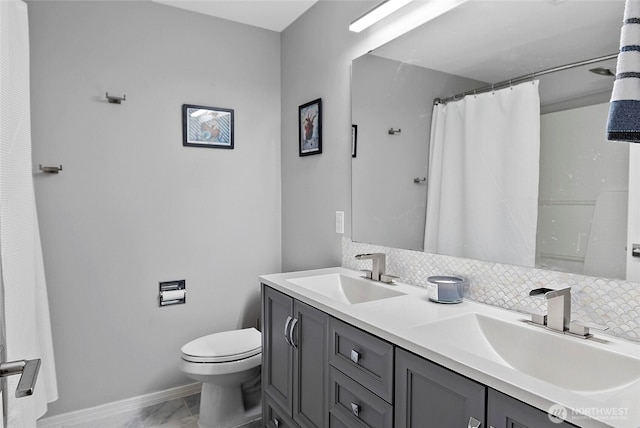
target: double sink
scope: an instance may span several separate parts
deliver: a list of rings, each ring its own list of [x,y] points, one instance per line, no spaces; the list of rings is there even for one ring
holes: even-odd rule
[[[396,328],[395,334],[415,343],[425,343],[431,349],[439,349],[444,355],[448,349],[456,361],[466,360],[469,364],[481,367],[484,372],[490,372],[492,367],[496,368],[496,373],[506,370],[531,377],[537,380],[588,399],[590,403],[604,403],[624,391],[633,398],[640,396],[640,347],[630,343],[621,353],[618,347],[612,345],[619,339],[605,336],[585,340],[571,337],[528,324],[522,317],[515,313],[467,301],[461,305],[441,305],[429,302],[424,296],[426,292],[416,287],[404,285],[396,287],[357,277],[346,270],[335,269],[329,273],[289,277],[286,281],[302,289],[307,296],[334,303],[334,307],[345,312],[367,314],[367,307],[373,312],[394,303],[400,308],[409,308],[410,299],[419,299],[425,311],[436,311],[441,314],[425,323],[418,316],[416,324],[406,325],[402,331]],[[407,291],[409,287],[420,290]],[[451,306],[461,306],[458,310]]]

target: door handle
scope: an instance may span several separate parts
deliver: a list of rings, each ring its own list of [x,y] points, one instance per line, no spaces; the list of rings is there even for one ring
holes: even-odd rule
[[[292,320],[292,316],[288,316],[284,327],[284,333],[285,341],[286,341],[288,345],[293,346],[289,338],[290,333],[289,326]]]
[[[298,322],[298,318],[294,318],[292,322],[289,335],[289,339],[292,346],[297,349],[297,346],[293,338],[294,330]]]
[[[21,360],[10,362],[0,363],[0,377],[4,377],[19,374],[21,375],[16,391],[16,398],[18,398],[33,395],[38,374],[41,363],[41,359],[35,359],[33,360]]]

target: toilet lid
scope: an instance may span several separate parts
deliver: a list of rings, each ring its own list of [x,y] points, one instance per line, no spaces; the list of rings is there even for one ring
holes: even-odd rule
[[[227,331],[213,334],[198,338],[184,345],[181,349],[183,359],[194,362],[226,362],[244,359],[261,353],[261,333],[254,328],[248,328],[239,330]]]

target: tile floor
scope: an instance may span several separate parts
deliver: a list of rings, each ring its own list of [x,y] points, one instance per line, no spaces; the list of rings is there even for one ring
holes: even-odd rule
[[[136,410],[94,421],[74,425],[70,428],[176,428],[197,428],[197,424],[200,399],[200,394],[195,394],[190,396],[161,403]],[[228,428],[258,428],[262,427],[262,421],[259,419],[241,426]]]

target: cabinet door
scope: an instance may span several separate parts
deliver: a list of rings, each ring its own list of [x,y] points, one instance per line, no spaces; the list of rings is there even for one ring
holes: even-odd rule
[[[552,420],[546,412],[539,410],[520,401],[489,388],[487,419],[489,426],[493,428],[563,428],[576,427],[574,425],[556,418]]]
[[[395,427],[420,428],[465,427],[469,426],[469,421],[473,418],[485,425],[485,386],[401,349],[396,348],[396,384]]]
[[[292,336],[294,348],[293,375],[293,419],[303,427],[314,428],[324,428],[328,426],[327,371],[328,315],[312,307],[298,301],[294,301],[294,322],[292,330]]]
[[[293,383],[292,378],[293,349],[287,342],[285,338],[285,325],[293,313],[293,299],[268,287],[263,285],[263,345],[262,351],[263,355],[262,378],[263,389],[281,408],[291,412],[293,400],[292,387]]]

